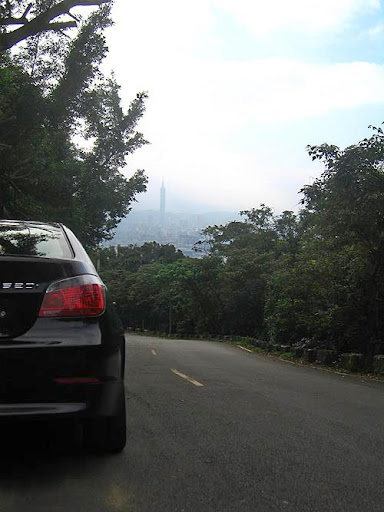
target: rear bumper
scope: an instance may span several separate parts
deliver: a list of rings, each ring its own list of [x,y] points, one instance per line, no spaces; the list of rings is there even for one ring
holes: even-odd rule
[[[100,417],[109,417],[118,415],[121,408],[121,404],[124,399],[124,392],[123,381],[94,385],[93,389],[84,389],[86,386],[63,390],[57,390],[54,396],[46,397],[47,393],[42,389],[35,401],[27,400],[12,401],[12,395],[8,397],[11,402],[5,403],[0,403],[0,422],[11,420],[32,419],[57,419],[67,417],[75,417],[81,419]]]
[[[38,418],[48,418],[70,416],[84,417],[109,416],[117,415],[124,393],[124,385],[122,375],[122,360],[121,347],[99,347],[19,349],[0,349],[0,422],[7,419]]]

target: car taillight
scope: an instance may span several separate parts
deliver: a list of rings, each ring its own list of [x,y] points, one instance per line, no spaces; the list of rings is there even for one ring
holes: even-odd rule
[[[105,289],[103,285],[96,276],[90,275],[85,275],[67,279],[51,284],[47,289],[39,313],[39,317],[71,317],[94,316],[102,314],[105,308]]]

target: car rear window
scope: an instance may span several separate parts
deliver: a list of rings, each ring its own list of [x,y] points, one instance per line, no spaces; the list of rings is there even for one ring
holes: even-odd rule
[[[18,224],[0,224],[0,255],[32,256],[46,258],[73,259],[73,254],[65,236],[60,228],[55,228],[54,226]]]

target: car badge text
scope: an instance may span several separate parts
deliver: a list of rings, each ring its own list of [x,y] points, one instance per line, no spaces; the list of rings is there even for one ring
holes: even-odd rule
[[[38,287],[39,285],[35,283],[29,282],[24,283],[22,282],[0,282],[0,289],[34,289]]]

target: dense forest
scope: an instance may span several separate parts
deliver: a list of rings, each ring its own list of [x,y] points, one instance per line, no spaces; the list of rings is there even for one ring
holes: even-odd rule
[[[149,243],[142,246],[101,248],[100,244],[111,235],[119,220],[127,214],[137,194],[145,191],[147,179],[142,169],[127,178],[123,172],[127,156],[147,142],[136,127],[145,110],[146,92],[139,92],[125,113],[122,107],[115,77],[102,74],[101,64],[107,52],[104,32],[111,24],[109,1],[40,0],[36,2],[0,0],[0,216],[63,222],[75,231],[100,266],[102,276],[112,292],[126,327],[185,335],[246,335],[283,343],[335,349],[339,352],[357,351],[372,355],[383,351],[384,307],[384,136],[381,128],[372,128],[371,136],[343,150],[327,144],[307,147],[310,158],[323,162],[323,173],[311,184],[303,186],[301,208],[298,212],[285,211],[277,216],[270,207],[263,205],[242,213],[243,221],[205,228],[196,247],[202,258],[187,258],[172,246]],[[89,5],[88,16],[73,15],[71,8]]]

